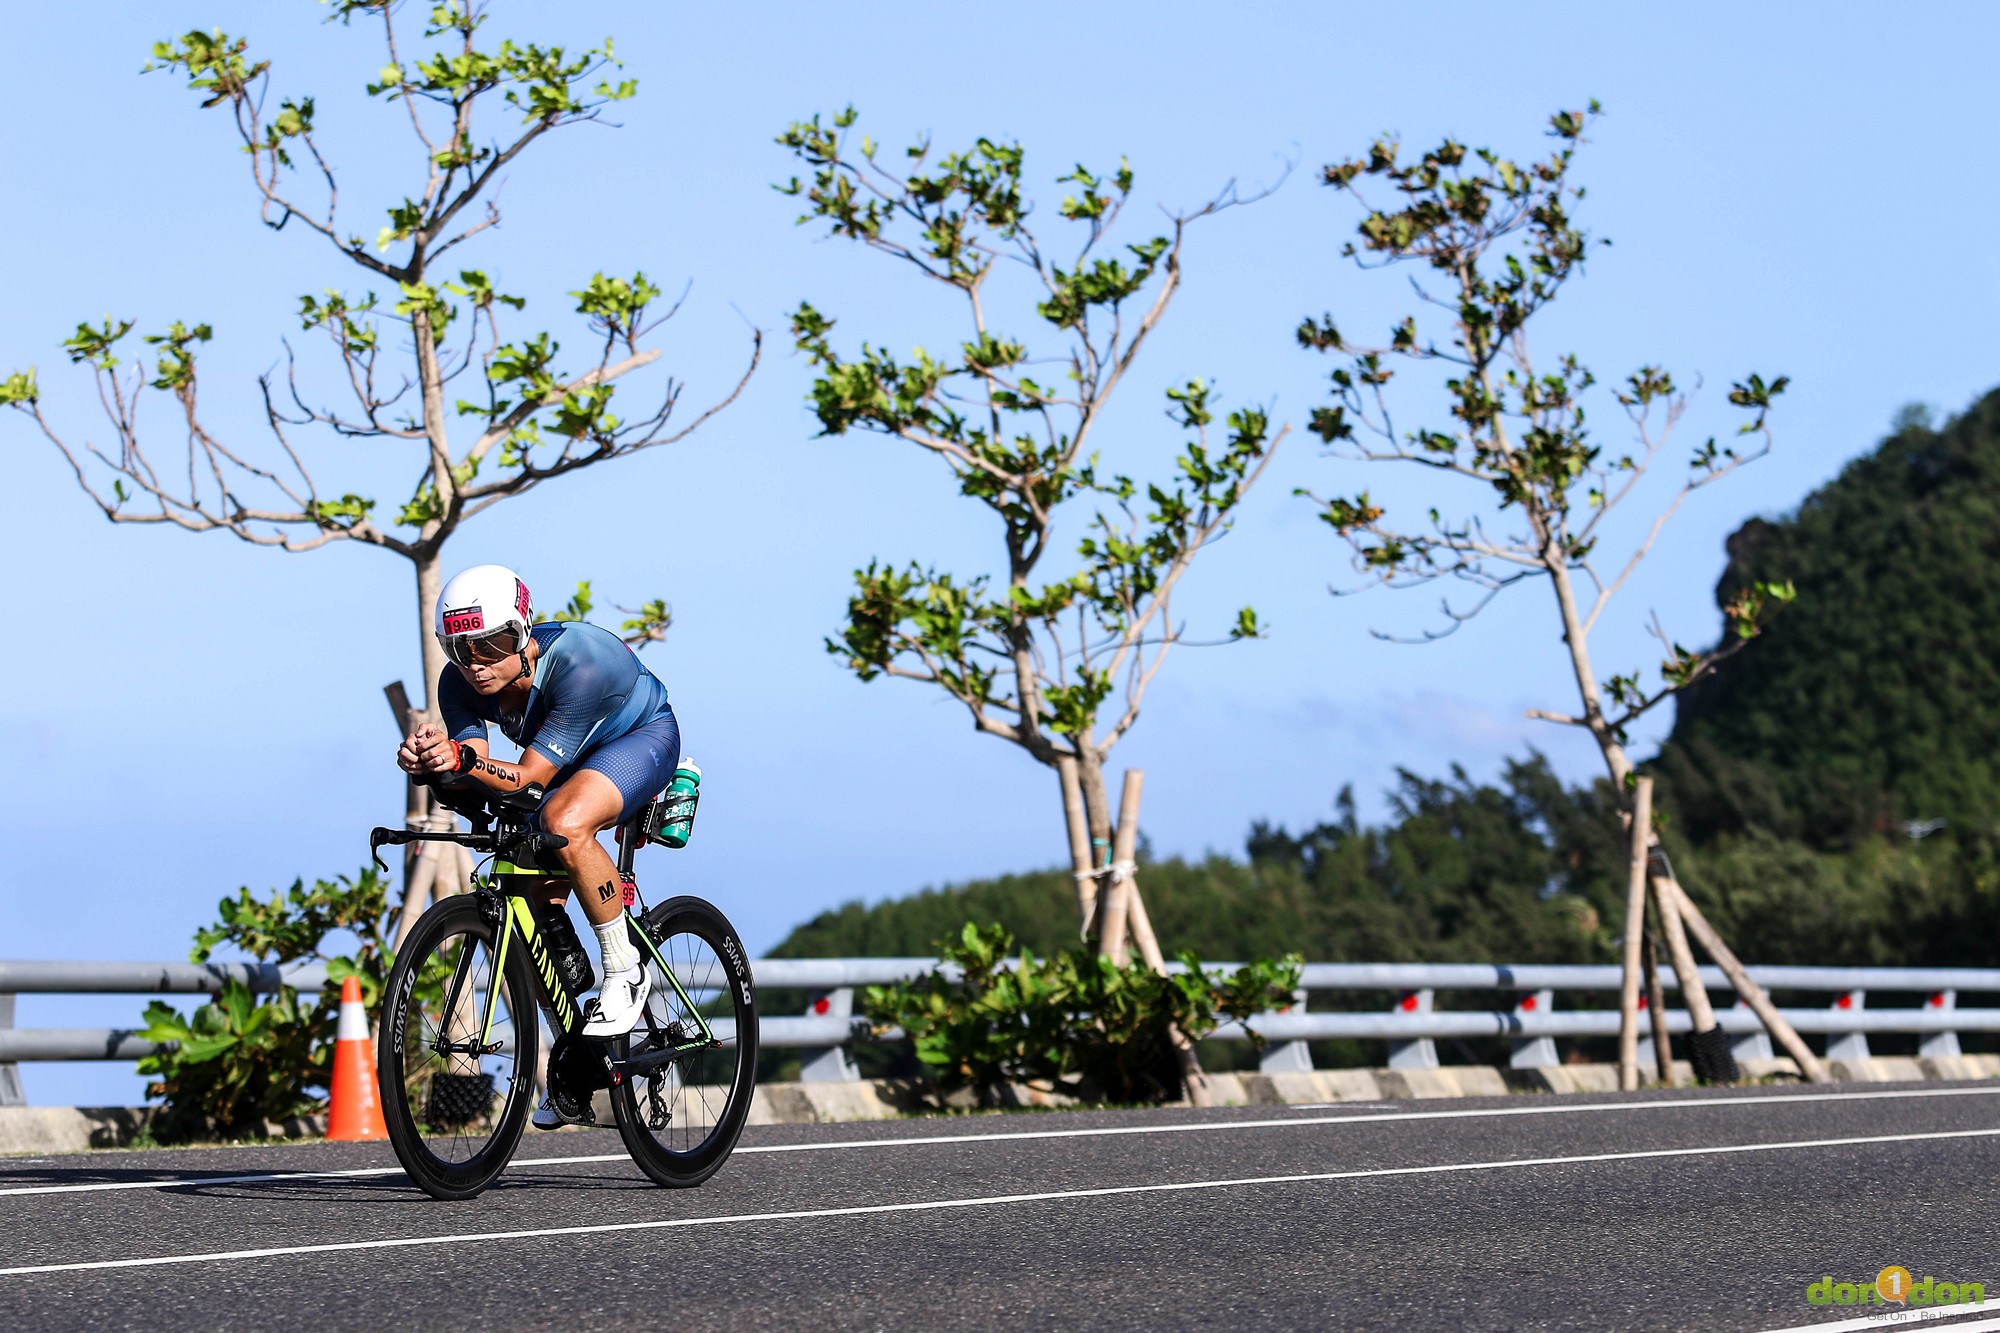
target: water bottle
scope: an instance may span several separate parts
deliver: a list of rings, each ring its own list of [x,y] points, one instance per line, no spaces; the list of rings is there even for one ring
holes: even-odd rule
[[[701,769],[690,759],[683,759],[678,766],[673,779],[663,796],[658,831],[653,835],[657,841],[670,848],[679,849],[685,847],[689,839],[698,804]]]

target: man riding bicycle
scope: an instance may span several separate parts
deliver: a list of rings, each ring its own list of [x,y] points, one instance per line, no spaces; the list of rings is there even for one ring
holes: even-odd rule
[[[597,836],[628,821],[671,781],[680,755],[680,736],[666,690],[616,634],[580,621],[535,625],[526,584],[505,567],[481,564],[448,580],[435,606],[434,631],[450,662],[437,681],[435,695],[444,725],[420,724],[398,749],[398,766],[452,794],[512,793],[538,783],[548,792],[536,815],[541,827],[569,841],[553,854],[569,878],[548,880],[549,901],[557,907],[552,954],[577,991],[590,986],[589,963],[561,908],[573,886],[582,886],[579,902],[598,935],[604,974],[599,994],[586,1008],[586,1037],[621,1037],[639,1020],[652,986],[627,932],[620,876]],[[499,762],[488,754],[488,724],[492,721],[523,751],[519,762]],[[546,1097],[533,1118],[539,1128],[553,1128],[563,1120]]]

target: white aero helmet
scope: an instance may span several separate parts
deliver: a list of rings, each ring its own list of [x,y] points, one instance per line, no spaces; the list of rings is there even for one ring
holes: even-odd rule
[[[531,597],[527,586],[511,569],[489,563],[468,568],[446,582],[435,606],[434,632],[450,661],[462,667],[470,667],[476,657],[494,662],[521,651],[528,643],[533,617]]]

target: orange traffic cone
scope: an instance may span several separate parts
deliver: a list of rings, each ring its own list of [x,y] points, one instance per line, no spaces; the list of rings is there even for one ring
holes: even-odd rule
[[[329,1140],[367,1140],[387,1138],[379,1101],[376,1066],[358,979],[350,976],[343,980],[334,1059],[327,1136]]]

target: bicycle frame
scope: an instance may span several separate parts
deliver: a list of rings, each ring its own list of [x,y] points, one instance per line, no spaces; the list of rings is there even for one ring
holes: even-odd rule
[[[383,847],[448,840],[481,855],[470,894],[438,902],[418,918],[391,969],[378,1076],[389,1139],[411,1180],[435,1199],[469,1199],[491,1185],[515,1151],[537,1083],[561,1120],[604,1124],[590,1103],[607,1094],[617,1131],[637,1166],[656,1184],[684,1188],[701,1184],[727,1161],[751,1109],[758,1044],[754,985],[739,937],[718,908],[698,897],[669,896],[651,907],[634,892],[617,916],[644,965],[660,969],[634,989],[652,991],[629,1034],[587,1037],[583,993],[564,980],[587,981],[569,933],[563,890],[570,887],[555,857],[570,841],[541,827],[535,813],[544,793],[532,784],[519,792],[447,804],[472,822],[472,830],[373,828],[368,847],[379,865]],[[650,814],[619,829],[618,869],[627,878]],[[544,1071],[534,1052],[547,1031],[557,1034]]]
[[[564,840],[532,830],[502,813],[499,827],[489,832],[490,816],[467,812],[475,827],[471,833],[372,829],[369,850],[380,866],[379,847],[425,841],[448,841],[496,855],[490,874],[475,877],[473,891],[498,938],[493,975],[502,977],[516,936],[532,962],[542,1006],[560,1036],[582,1038],[583,1021],[580,1001],[559,976],[543,936],[542,921],[532,896],[548,879],[567,879],[567,872],[517,864],[507,857],[525,846],[531,856],[538,845],[560,847]],[[615,1083],[627,1072],[644,1075],[690,1052],[722,1045],[707,1021],[647,932],[626,912],[627,929],[635,944],[655,961],[687,1013],[701,1029],[696,1040],[675,1042],[628,1059],[604,1054]],[[615,865],[622,879],[629,879],[638,846],[643,845],[649,805],[615,833],[621,850]],[[487,1053],[496,1016],[499,986],[490,986],[477,1040],[460,1048],[450,1043],[450,1053]],[[463,952],[447,996],[447,1013],[455,1005],[466,981],[473,951]],[[522,813],[533,809],[542,799],[541,787],[532,784],[518,793]]]
[[[579,1001],[562,979],[545,942],[541,919],[530,895],[547,880],[565,875],[496,859],[491,875],[475,880],[475,892],[501,904],[506,928],[501,931],[494,974],[503,975],[510,949],[517,937],[533,965],[545,1011],[560,1035],[580,1036],[584,1022]],[[721,1045],[674,970],[645,931],[629,913],[624,916],[630,936],[657,964],[687,1013],[701,1029],[698,1037],[631,1060],[609,1059],[614,1073],[647,1072],[687,1052]],[[491,987],[477,1045],[482,1049],[488,1044],[497,1005],[498,987]],[[629,873],[630,848],[621,857],[620,871]],[[648,1059],[663,1054],[670,1059]]]

